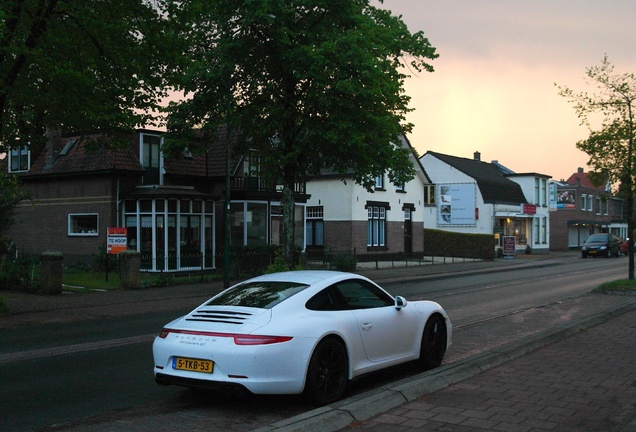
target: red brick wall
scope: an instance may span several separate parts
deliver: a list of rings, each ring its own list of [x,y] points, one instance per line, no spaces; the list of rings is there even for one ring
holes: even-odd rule
[[[23,202],[15,211],[15,223],[5,232],[15,243],[20,254],[26,252],[37,254],[47,251],[59,251],[63,253],[65,264],[72,264],[81,259],[86,260],[98,252],[100,245],[105,247],[107,227],[117,225],[116,208],[116,192],[109,178],[94,177],[86,178],[82,177],[77,179],[48,179],[44,181],[27,183],[26,188],[31,192],[32,200]],[[78,213],[98,213],[98,236],[68,236],[68,215]]]
[[[404,226],[403,222],[387,222],[387,226],[386,249],[379,251],[368,251],[367,244],[367,221],[357,221],[353,222],[345,221],[325,221],[325,248],[344,249],[351,249],[355,248],[357,254],[365,254],[371,252],[375,253],[380,252],[395,253],[404,252]],[[423,249],[423,229],[420,223],[412,222],[412,248],[413,252],[421,252]]]

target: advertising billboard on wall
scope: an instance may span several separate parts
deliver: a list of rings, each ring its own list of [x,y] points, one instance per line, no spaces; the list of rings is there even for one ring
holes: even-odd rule
[[[557,191],[557,195],[556,200],[557,208],[558,210],[567,209],[576,209],[576,189],[562,189]]]
[[[476,208],[476,183],[443,183],[437,185],[437,191],[438,218],[437,222],[438,226],[461,225],[476,225],[476,219],[477,215]]]

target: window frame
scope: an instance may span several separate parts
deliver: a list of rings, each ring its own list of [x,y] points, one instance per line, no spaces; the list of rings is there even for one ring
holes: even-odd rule
[[[381,190],[381,191],[385,190],[385,185],[384,174],[380,175],[375,177],[375,190]]]
[[[67,213],[67,235],[70,237],[95,237],[99,236],[99,213],[86,212],[84,213]],[[90,217],[88,216],[95,217],[95,227],[94,231],[84,232],[77,232],[73,231],[74,227],[73,222],[74,218],[79,217]]]
[[[367,212],[367,248],[372,249],[383,249],[387,247],[387,216],[386,214],[390,207],[388,203],[369,202],[366,206]]]
[[[8,161],[8,172],[12,173],[29,172],[31,164],[30,158],[31,154],[30,152],[29,145],[25,144],[26,145],[21,145],[16,148],[14,147],[10,148],[7,155]],[[14,166],[13,161],[17,156],[18,165],[17,170]],[[23,159],[25,159],[26,167],[23,167]]]
[[[436,185],[434,184],[426,184],[428,185],[424,185],[424,196],[423,198],[425,207],[426,206],[432,206],[436,205]]]

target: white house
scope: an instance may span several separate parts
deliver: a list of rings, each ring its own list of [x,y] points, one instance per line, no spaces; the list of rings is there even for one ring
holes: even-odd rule
[[[493,234],[497,239],[500,246],[504,246],[504,236],[511,246],[513,238],[515,251],[525,251],[528,246],[535,252],[549,252],[549,226],[548,185],[549,176],[535,173],[523,174],[516,174],[496,162],[488,163],[480,161],[480,154],[476,152],[473,159],[463,158],[428,151],[420,160],[429,178],[435,185],[435,206],[427,207],[424,222],[425,227],[464,233]]]
[[[386,176],[377,177],[374,191],[370,192],[354,182],[351,177],[344,174],[324,174],[307,182],[306,191],[309,196],[306,209],[306,248],[308,252],[319,250],[355,250],[356,255],[375,254],[419,253],[423,251],[424,189],[430,182],[405,136],[400,143],[411,151],[411,158],[416,171],[416,177],[404,185],[392,185]]]

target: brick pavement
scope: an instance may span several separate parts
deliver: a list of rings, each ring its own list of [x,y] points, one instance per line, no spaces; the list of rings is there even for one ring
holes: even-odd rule
[[[380,432],[441,431],[448,432],[481,431],[532,432],[548,431],[569,432],[593,431],[636,432],[636,311],[633,310],[601,324],[578,333],[562,341],[548,346],[416,400],[399,406],[365,421],[354,423],[341,431]]]

